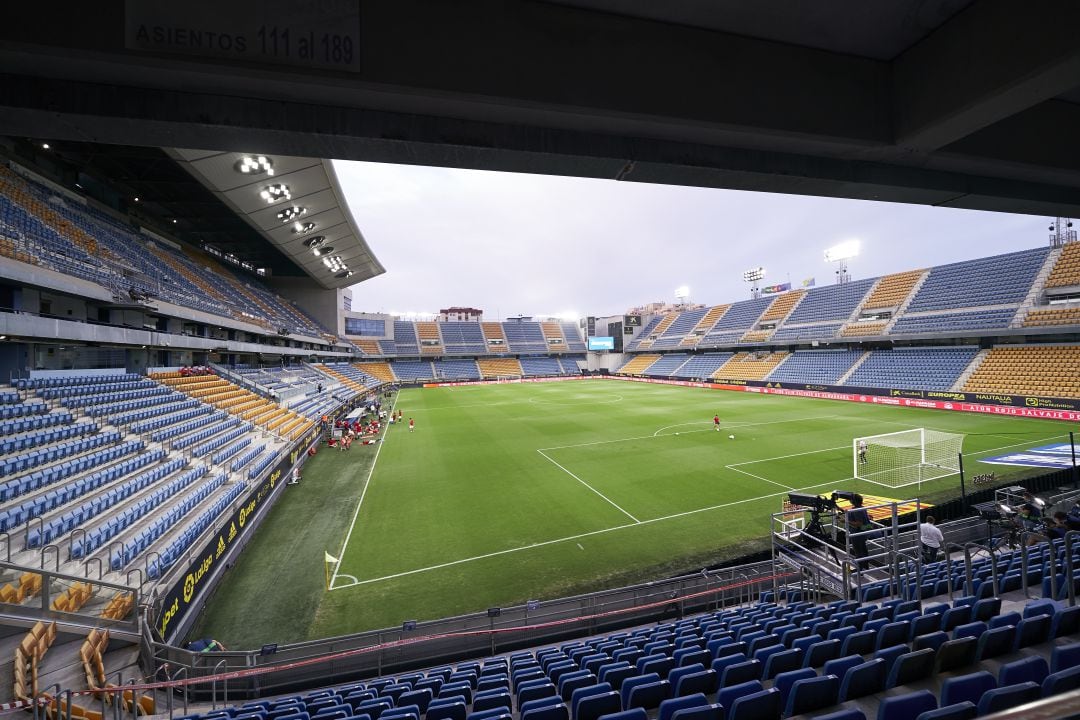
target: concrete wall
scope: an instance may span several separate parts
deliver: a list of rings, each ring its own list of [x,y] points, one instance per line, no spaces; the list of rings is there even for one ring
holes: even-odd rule
[[[323,327],[332,329],[339,328],[339,315],[344,303],[343,290],[327,290],[310,278],[274,277],[267,279],[267,283],[272,290],[281,296],[294,302]],[[344,329],[337,329],[337,334],[341,335]]]

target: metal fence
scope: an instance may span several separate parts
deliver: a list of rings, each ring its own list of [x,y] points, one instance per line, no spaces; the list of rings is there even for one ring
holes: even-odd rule
[[[536,602],[423,623],[407,623],[398,628],[280,646],[267,646],[258,651],[196,653],[148,640],[146,645],[158,678],[179,677],[189,680],[238,671],[242,675],[211,685],[206,681],[184,689],[186,699],[249,698],[406,670],[473,657],[483,657],[642,624],[680,618],[687,614],[723,608],[754,601],[775,582],[772,562],[762,562],[557,600]]]

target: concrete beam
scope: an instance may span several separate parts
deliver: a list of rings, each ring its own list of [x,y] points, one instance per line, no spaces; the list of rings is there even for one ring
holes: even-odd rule
[[[633,181],[865,199],[1042,214],[1080,215],[1080,189],[1057,186],[1037,177],[1022,181],[992,174],[976,175],[890,162],[889,158],[853,159],[821,156],[811,152],[778,152],[620,134],[565,130],[501,122],[486,122],[384,112],[356,112],[338,107],[257,100],[214,95],[100,87],[79,83],[0,76],[0,133],[116,144],[139,144],[219,150],[250,149],[268,153],[626,180]]]
[[[1080,43],[1075,30],[1080,23],[1080,3],[1063,0],[1029,0],[1020,5],[1012,0],[982,0],[970,6],[893,62],[894,82],[893,106],[896,114],[896,145],[913,152],[932,152],[1006,118],[1080,85]]]

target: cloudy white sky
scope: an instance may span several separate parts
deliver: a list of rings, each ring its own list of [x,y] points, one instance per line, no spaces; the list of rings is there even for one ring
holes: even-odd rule
[[[861,241],[863,254],[849,262],[852,279],[1040,246],[1047,241],[1048,218],[872,202],[643,184],[627,182],[338,161],[334,165],[358,226],[387,273],[353,287],[353,310],[372,312],[425,312],[451,306],[469,306],[484,309],[486,319],[574,311],[582,315],[611,315],[651,301],[673,301],[676,286],[688,285],[692,301],[711,305],[750,297],[741,275],[748,267],[766,267],[765,285],[816,277],[818,285],[833,283],[835,266],[823,262],[823,249],[855,237]]]

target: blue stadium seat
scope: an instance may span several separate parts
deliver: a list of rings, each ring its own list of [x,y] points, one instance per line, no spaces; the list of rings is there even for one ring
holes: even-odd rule
[[[780,702],[780,692],[775,688],[770,688],[762,691],[738,697],[732,704],[727,714],[727,720],[758,720],[762,718],[778,718],[782,709]]]
[[[788,694],[784,713],[785,717],[807,713],[828,707],[837,703],[840,690],[840,680],[834,675],[823,675],[798,680],[793,683]]]
[[[708,701],[705,695],[701,693],[697,693],[685,696],[667,699],[660,703],[657,720],[671,720],[674,713],[680,710],[708,706]]]
[[[978,702],[978,715],[981,716],[995,713],[1039,699],[1041,695],[1041,686],[1037,683],[1030,681],[989,690],[982,695]]]
[[[965,701],[969,701],[977,704],[984,693],[996,688],[997,684],[992,674],[983,670],[970,674],[946,678],[943,682],[941,692],[941,704],[948,705]]]
[[[847,670],[841,682],[839,697],[840,702],[856,699],[880,692],[884,690],[886,676],[885,671],[886,661],[881,658],[876,658],[852,667]]]
[[[882,700],[878,707],[877,720],[911,720],[918,717],[923,713],[937,709],[938,705],[937,699],[933,693],[927,690],[921,690],[909,694],[887,697]]]
[[[918,715],[914,720],[973,720],[977,717],[978,713],[976,705],[968,701],[945,706],[936,710],[932,710],[924,712]]]

